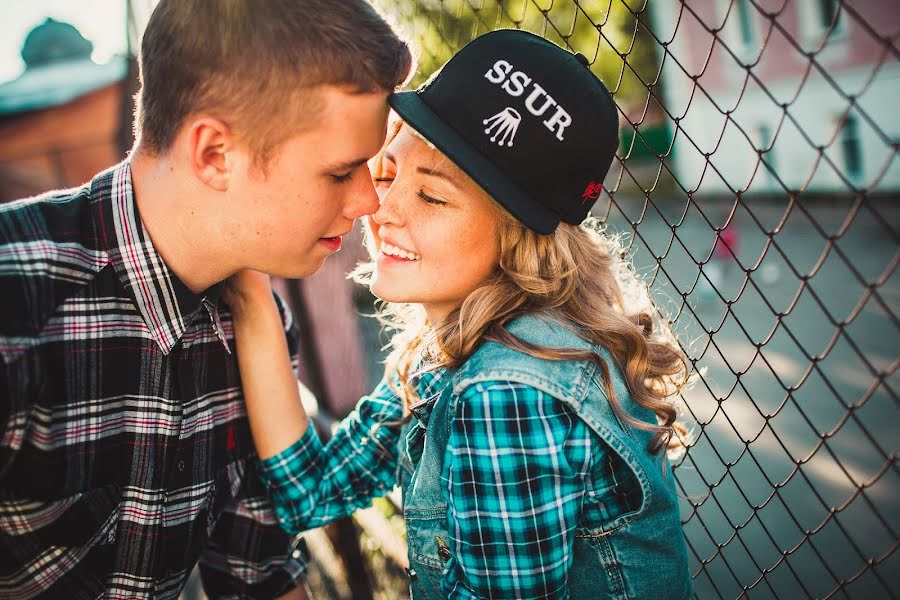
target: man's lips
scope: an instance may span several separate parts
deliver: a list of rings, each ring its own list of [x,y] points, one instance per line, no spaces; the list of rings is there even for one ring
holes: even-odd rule
[[[336,251],[340,249],[342,242],[342,236],[336,236],[332,237],[326,237],[320,238],[320,244],[321,243],[333,251]]]

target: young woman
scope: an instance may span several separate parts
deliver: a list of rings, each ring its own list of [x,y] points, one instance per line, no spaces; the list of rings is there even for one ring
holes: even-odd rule
[[[617,116],[610,94],[586,67],[586,60],[523,31],[497,31],[472,41],[418,91],[395,94],[390,101],[399,116],[373,169],[381,206],[368,223],[373,262],[364,275],[397,331],[383,382],[357,406],[324,448],[302,410],[279,319],[266,277],[249,272],[234,277],[228,292],[249,419],[261,461],[261,472],[284,529],[295,533],[344,517],[399,484],[403,492],[413,598],[687,598],[692,589],[672,474],[664,454],[675,442],[673,396],[686,377],[686,363],[667,327],[654,327],[646,291],[622,262],[619,248],[589,221],[581,225],[599,192],[617,145]]]

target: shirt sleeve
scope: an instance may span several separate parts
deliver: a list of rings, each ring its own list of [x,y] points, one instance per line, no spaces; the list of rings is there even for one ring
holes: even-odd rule
[[[567,575],[572,562],[573,543],[591,461],[591,430],[563,404],[548,394],[529,386],[507,382],[488,382],[469,386],[460,397],[451,427],[444,470],[448,495],[448,529],[453,552],[441,582],[444,592],[452,599],[487,598],[569,598]]]
[[[277,516],[283,528],[290,532],[297,532],[321,526],[348,515],[357,509],[369,505],[373,498],[387,493],[396,483],[398,441],[401,428],[398,423],[403,417],[402,402],[383,380],[370,395],[363,397],[353,412],[344,419],[328,444],[324,446],[314,428],[310,426],[297,442],[277,455],[260,462],[260,476],[275,507]]]

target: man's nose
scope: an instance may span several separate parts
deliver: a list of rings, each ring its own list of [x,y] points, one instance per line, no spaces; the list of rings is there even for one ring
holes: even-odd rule
[[[361,182],[350,194],[345,205],[345,216],[350,219],[354,219],[364,216],[373,214],[379,207],[379,199],[370,176],[367,172],[364,177],[360,177]]]

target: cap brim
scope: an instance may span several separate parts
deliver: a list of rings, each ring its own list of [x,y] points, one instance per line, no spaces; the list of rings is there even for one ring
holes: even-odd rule
[[[487,192],[491,197],[525,225],[541,234],[553,233],[560,221],[560,215],[543,206],[530,196],[517,184],[509,178],[479,151],[474,148],[461,136],[432,111],[415,91],[393,93],[389,99],[389,104],[404,121],[449,158]]]

